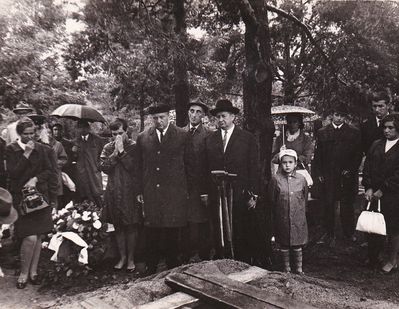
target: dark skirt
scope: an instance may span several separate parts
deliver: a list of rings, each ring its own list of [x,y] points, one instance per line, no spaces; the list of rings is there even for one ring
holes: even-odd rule
[[[15,232],[17,237],[22,238],[33,235],[37,235],[44,234],[50,232],[53,228],[53,224],[51,212],[53,207],[48,207],[26,215],[21,215],[19,212],[19,217],[15,224]]]
[[[102,221],[113,224],[116,228],[139,224],[142,221],[141,216],[141,205],[135,201],[133,196],[130,197],[128,201],[120,202],[118,204],[118,199],[110,192],[106,191],[104,198],[105,205],[102,211]]]
[[[386,224],[387,231],[387,235],[390,236],[394,236],[399,235],[399,205],[396,205],[397,202],[393,204],[394,203],[386,203],[384,204],[382,199],[381,206],[381,212],[383,213]]]

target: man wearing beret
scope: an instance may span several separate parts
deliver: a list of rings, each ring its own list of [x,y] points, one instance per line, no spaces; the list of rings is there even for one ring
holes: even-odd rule
[[[313,168],[316,176],[321,183],[322,193],[322,201],[324,209],[324,226],[326,234],[322,238],[319,243],[326,243],[331,247],[335,246],[335,214],[338,201],[339,203],[341,224],[344,235],[347,239],[355,240],[354,235],[355,228],[354,207],[355,198],[358,192],[358,169],[361,159],[361,140],[360,131],[356,128],[344,122],[348,112],[347,107],[342,103],[337,103],[332,111],[332,123],[322,128],[317,132]]]
[[[237,174],[237,178],[233,184],[233,190],[234,194],[233,203],[233,245],[235,258],[248,263],[252,263],[256,254],[257,248],[260,244],[255,244],[257,239],[254,235],[254,229],[253,214],[259,189],[260,181],[260,167],[258,154],[258,150],[255,138],[252,134],[237,127],[234,123],[236,116],[239,112],[238,108],[234,107],[230,101],[225,99],[217,101],[215,108],[209,112],[217,118],[219,129],[211,134],[206,140],[206,147],[208,171],[211,175],[211,171],[222,170],[232,174]],[[214,184],[210,190],[212,198],[213,209],[217,209],[216,204],[215,193],[216,189]],[[217,255],[225,256],[220,247]],[[216,227],[221,224],[215,222]],[[215,213],[213,217],[218,218]]]
[[[188,112],[189,124],[183,128],[189,133],[190,144],[195,160],[193,166],[195,170],[195,179],[189,191],[188,216],[188,233],[185,234],[187,245],[187,257],[195,261],[198,257],[203,260],[209,258],[210,245],[209,208],[207,204],[207,189],[208,185],[207,178],[205,144],[206,137],[211,133],[202,123],[202,120],[208,112],[208,107],[197,99],[189,103]]]
[[[151,106],[148,111],[152,118],[153,124],[150,128],[139,134],[137,141],[138,166],[137,179],[137,188],[140,193],[137,197],[138,201],[143,204],[144,225],[146,230],[147,258],[148,273],[155,273],[161,253],[166,257],[166,263],[169,268],[175,267],[179,264],[178,257],[180,245],[179,241],[181,229],[187,225],[188,187],[192,178],[192,158],[189,145],[189,134],[183,129],[177,127],[171,123],[169,114],[170,106],[163,104]]]

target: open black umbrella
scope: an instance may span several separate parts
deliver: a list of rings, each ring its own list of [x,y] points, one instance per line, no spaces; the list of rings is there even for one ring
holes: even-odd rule
[[[90,122],[101,122],[106,123],[106,120],[100,112],[94,108],[89,106],[76,104],[64,104],[53,111],[51,115],[60,117],[69,118],[75,120],[86,120]]]

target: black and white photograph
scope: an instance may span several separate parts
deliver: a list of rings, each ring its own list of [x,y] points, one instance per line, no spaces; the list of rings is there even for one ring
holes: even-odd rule
[[[145,309],[210,308],[384,309],[399,308],[399,18],[399,0],[0,0],[0,309]]]

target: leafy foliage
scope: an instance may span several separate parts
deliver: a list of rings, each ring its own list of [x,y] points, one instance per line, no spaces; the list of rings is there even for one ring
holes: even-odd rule
[[[67,72],[64,68],[60,55],[62,51],[62,47],[66,40],[64,25],[65,16],[60,6],[55,5],[52,0],[42,0],[38,1],[28,0],[19,0],[11,3],[6,13],[0,16],[0,30],[1,34],[0,49],[0,104],[9,108],[13,107],[21,100],[26,101],[39,109],[47,109],[51,106],[82,101],[82,97],[74,90]]]

